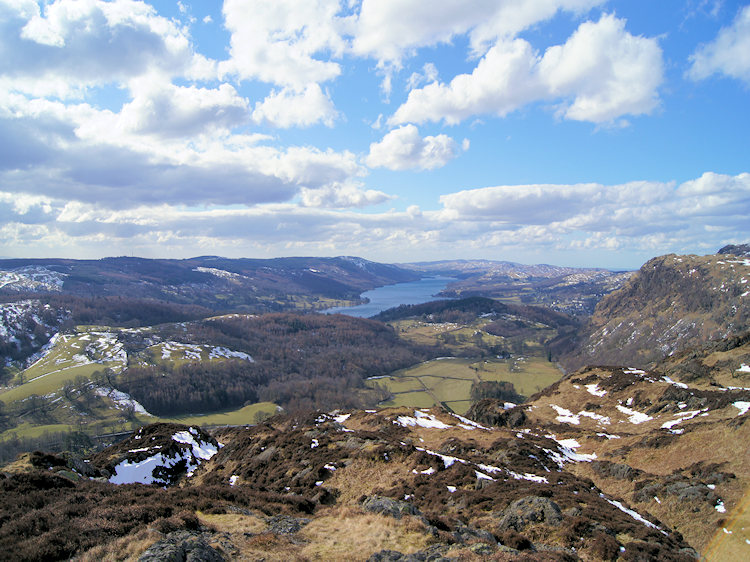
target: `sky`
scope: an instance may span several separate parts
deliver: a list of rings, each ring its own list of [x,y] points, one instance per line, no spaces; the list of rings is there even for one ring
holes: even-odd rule
[[[166,259],[208,255],[248,258],[351,255],[391,263],[453,259],[484,259],[633,270],[654,256],[670,253],[712,254],[724,244],[750,242],[750,3],[726,0],[250,0],[202,1],[0,0],[0,257],[94,258],[127,255]]]

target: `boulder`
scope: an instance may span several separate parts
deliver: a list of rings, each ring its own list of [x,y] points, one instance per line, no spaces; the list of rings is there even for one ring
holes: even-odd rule
[[[366,511],[388,515],[397,519],[401,519],[403,515],[421,515],[420,511],[411,503],[380,496],[367,496],[362,503],[363,507]]]
[[[176,531],[169,534],[163,539],[154,544],[139,557],[138,562],[225,562],[225,557],[212,547],[198,534],[185,531]]]
[[[536,496],[528,496],[517,500],[510,504],[503,513],[499,526],[500,530],[512,529],[521,532],[528,524],[537,524],[542,523],[547,525],[556,526],[562,522],[563,516],[560,508],[555,502],[548,498]]]

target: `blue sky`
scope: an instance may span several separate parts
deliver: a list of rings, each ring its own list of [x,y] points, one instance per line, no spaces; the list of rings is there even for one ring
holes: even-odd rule
[[[653,256],[669,253],[711,253],[726,243],[748,242],[750,231],[750,4],[730,1],[467,0],[228,0],[221,2],[101,0],[0,0],[0,255],[7,257],[186,257],[209,254],[239,257],[306,255],[355,255],[386,262],[473,258],[634,269]]]

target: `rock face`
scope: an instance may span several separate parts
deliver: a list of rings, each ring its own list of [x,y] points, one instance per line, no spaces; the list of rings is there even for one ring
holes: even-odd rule
[[[568,372],[586,365],[620,365],[647,368],[659,361],[682,350],[740,334],[750,328],[750,259],[728,255],[688,256],[667,255],[650,260],[620,289],[609,294],[599,302],[587,328],[583,332],[573,352],[560,359]]]

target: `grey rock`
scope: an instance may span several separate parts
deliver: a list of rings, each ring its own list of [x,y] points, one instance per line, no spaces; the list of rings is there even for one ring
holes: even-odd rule
[[[458,559],[445,556],[450,547],[443,545],[433,545],[424,550],[410,554],[404,554],[400,552],[386,549],[373,554],[369,557],[367,562],[451,562]]]
[[[100,476],[100,472],[97,468],[86,462],[81,458],[75,455],[69,453],[64,455],[66,459],[68,467],[82,475],[89,478]]]
[[[154,544],[139,557],[138,562],[224,562],[225,558],[213,548],[198,534],[185,531],[176,531],[169,534],[163,539]]]
[[[591,467],[599,474],[621,480],[632,480],[636,477],[641,475],[642,471],[635,469],[624,463],[614,463],[606,461],[593,461]]]
[[[268,527],[268,531],[278,535],[284,535],[293,534],[299,531],[302,527],[310,522],[310,519],[304,518],[296,518],[284,515],[277,515],[267,519]]]
[[[491,533],[482,529],[478,529],[468,525],[458,524],[455,528],[453,535],[457,543],[462,544],[473,541],[478,541],[492,545],[496,545],[497,541]]]
[[[277,449],[273,446],[270,446],[254,457],[253,461],[264,462],[270,460]]]
[[[421,512],[412,504],[407,502],[380,496],[368,496],[363,502],[363,508],[367,511],[375,513],[379,513],[391,516],[397,519],[401,519],[403,515],[421,515]]]
[[[548,498],[533,496],[528,496],[515,501],[503,512],[503,516],[499,524],[500,530],[513,529],[520,532],[529,524],[533,524],[542,523],[553,526],[557,526],[562,522],[563,516],[559,506],[555,502]]]

